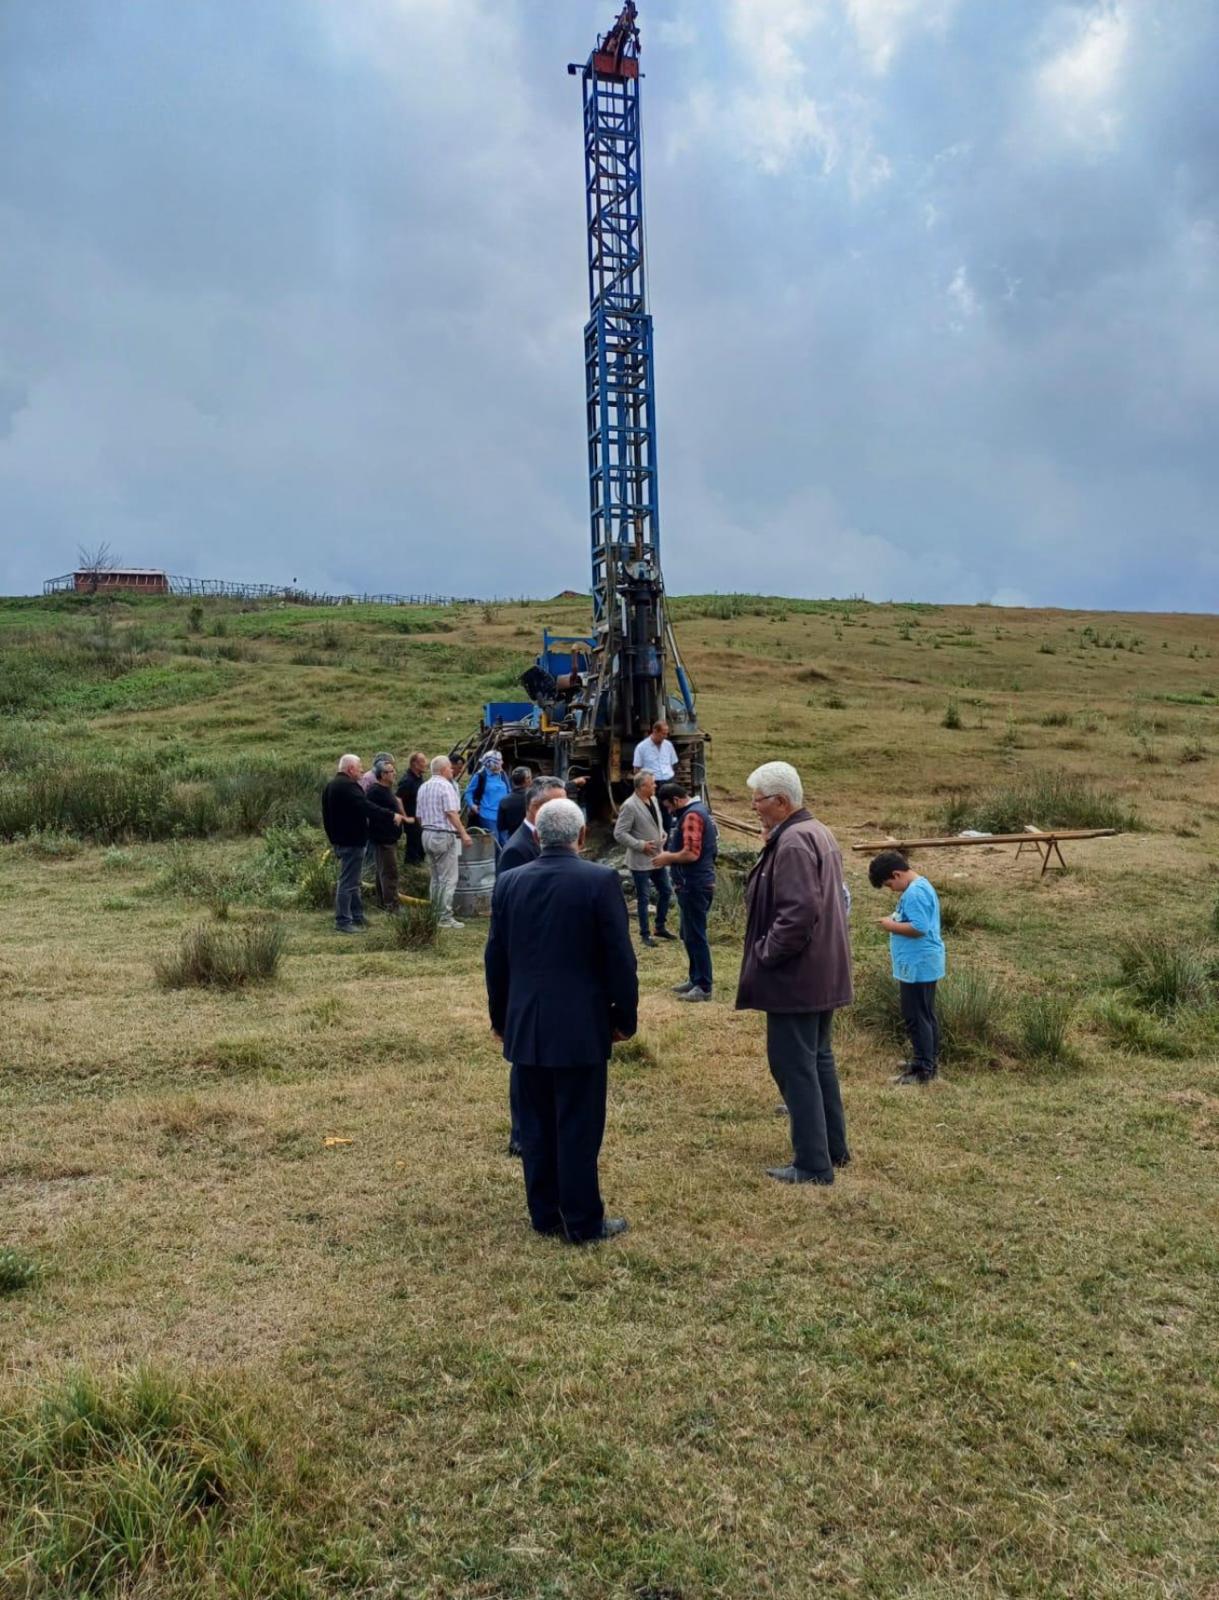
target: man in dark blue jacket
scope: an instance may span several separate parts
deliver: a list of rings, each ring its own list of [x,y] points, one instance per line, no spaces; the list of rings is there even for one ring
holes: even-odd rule
[[[536,818],[541,806],[551,799],[564,797],[566,793],[565,785],[561,780],[551,777],[534,779],[527,792],[527,804],[524,819],[507,840],[496,863],[496,878],[536,858],[541,853],[536,832]]]
[[[537,841],[536,816],[542,805],[551,799],[564,797],[566,790],[562,781],[551,776],[533,780],[527,792],[527,806],[524,819],[508,840],[496,862],[496,879],[538,858],[542,849]],[[509,1093],[510,1121],[509,1156],[521,1156],[519,1097],[519,1076],[514,1065],[510,1072]]]
[[[627,1230],[624,1218],[606,1218],[598,1186],[597,1164],[605,1123],[608,1060],[614,1041],[631,1037],[637,1025],[638,981],[624,898],[614,871],[579,859],[585,820],[578,806],[563,798],[543,804],[536,818],[541,853],[538,859],[498,877],[485,962],[491,1028],[518,1077],[521,1140],[527,1201],[533,1228],[543,1234],[564,1234],[574,1244],[612,1237]]]

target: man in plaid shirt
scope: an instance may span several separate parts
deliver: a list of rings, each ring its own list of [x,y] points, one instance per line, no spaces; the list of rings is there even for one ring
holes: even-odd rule
[[[691,796],[685,783],[675,779],[662,785],[659,792],[662,805],[672,819],[667,849],[651,857],[654,868],[671,867],[681,915],[681,936],[689,961],[689,980],[674,989],[679,999],[689,1002],[710,1001],[713,981],[711,952],[707,936],[707,921],[714,895],[718,837],[715,823],[705,802]]]
[[[431,898],[438,911],[440,928],[459,928],[464,925],[453,917],[452,906],[457,880],[461,847],[470,843],[470,837],[460,820],[461,799],[453,777],[453,767],[450,758],[444,755],[433,758],[430,764],[431,776],[419,789],[416,805],[416,817],[421,827],[424,852],[428,859],[431,873]]]

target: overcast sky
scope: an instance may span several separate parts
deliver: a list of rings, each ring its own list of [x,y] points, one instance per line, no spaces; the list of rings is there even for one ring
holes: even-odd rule
[[[613,0],[6,0],[0,16],[0,592],[30,592],[103,538],[129,562],[200,576],[361,590],[544,594],[588,584],[581,329],[586,316],[579,82],[564,73],[613,19]],[[641,0],[651,310],[655,318],[663,556],[669,588],[1213,611],[1219,584],[1219,5],[1202,0]]]

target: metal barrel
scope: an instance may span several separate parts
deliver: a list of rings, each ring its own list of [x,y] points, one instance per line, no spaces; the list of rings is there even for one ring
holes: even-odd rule
[[[454,915],[460,919],[475,916],[489,916],[491,907],[491,899],[495,883],[496,854],[494,837],[488,833],[473,831],[469,845],[463,847],[459,861],[458,876],[453,905]]]

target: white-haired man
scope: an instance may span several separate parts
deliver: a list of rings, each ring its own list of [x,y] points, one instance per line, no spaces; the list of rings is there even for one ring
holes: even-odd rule
[[[789,1165],[767,1169],[767,1175],[781,1182],[833,1184],[835,1170],[849,1162],[845,1117],[831,1044],[832,1013],[852,1000],[851,960],[841,854],[833,834],[804,807],[802,783],[794,766],[777,760],[761,765],[747,779],[754,811],[763,826],[764,846],[748,880],[745,944],[736,1005],[738,1009],[758,1009],[766,1014],[768,1064],[789,1112],[793,1152]]]
[[[368,803],[360,782],[363,765],[357,755],[348,752],[339,759],[336,775],[326,785],[322,798],[323,825],[339,867],[339,875],[335,901],[336,931],[349,935],[366,926],[362,899],[361,870],[369,836]]]
[[[499,875],[493,896],[491,929],[484,956],[491,1028],[517,1074],[521,1147],[528,1208],[534,1230],[584,1244],[625,1232],[624,1218],[606,1218],[599,1190],[597,1164],[605,1123],[608,1060],[614,1041],[631,1037],[637,1025],[638,983],[625,903],[614,870],[579,859],[586,821],[577,803],[560,797],[543,804],[535,817],[541,852],[536,860]]]
[[[431,875],[431,898],[437,909],[440,928],[459,928],[464,925],[454,918],[452,909],[462,846],[470,844],[470,837],[460,819],[461,798],[453,777],[453,763],[447,755],[433,757],[430,765],[431,777],[420,786],[416,803],[416,816],[422,830],[423,849],[428,859]]]

